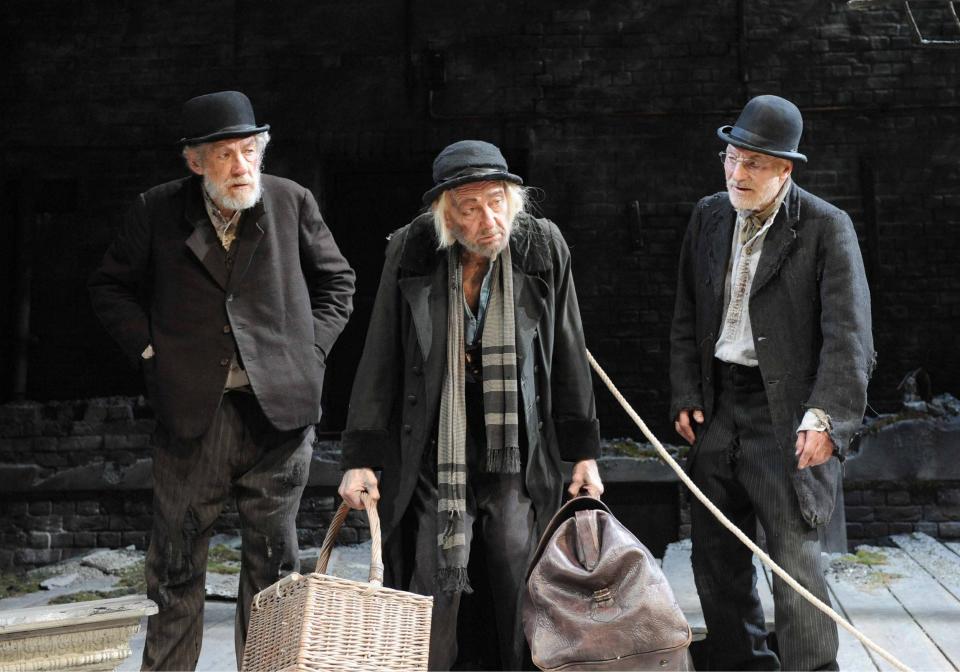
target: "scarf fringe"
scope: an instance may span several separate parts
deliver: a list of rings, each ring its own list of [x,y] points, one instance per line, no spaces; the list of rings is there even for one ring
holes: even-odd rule
[[[519,447],[513,446],[508,447],[488,448],[486,452],[486,473],[517,474],[521,472],[521,460]]]
[[[436,583],[440,591],[444,593],[457,593],[472,594],[473,590],[470,584],[466,568],[460,567],[447,567],[438,570],[435,577]]]

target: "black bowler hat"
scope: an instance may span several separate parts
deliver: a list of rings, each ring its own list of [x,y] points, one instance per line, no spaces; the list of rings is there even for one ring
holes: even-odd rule
[[[733,146],[782,158],[807,162],[807,157],[797,151],[803,128],[802,116],[798,108],[788,100],[774,95],[761,95],[752,99],[745,105],[734,126],[725,125],[717,129],[717,135],[723,140]]]
[[[423,204],[429,204],[444,191],[467,183],[485,181],[506,181],[518,184],[523,184],[522,178],[509,172],[506,161],[499,149],[491,143],[475,140],[465,140],[453,143],[442,150],[435,159],[433,165],[433,177],[435,186],[423,194]]]
[[[183,135],[179,141],[180,145],[195,145],[225,139],[250,136],[269,130],[269,125],[257,126],[252,105],[246,94],[235,91],[222,91],[192,98],[184,104],[182,113]]]

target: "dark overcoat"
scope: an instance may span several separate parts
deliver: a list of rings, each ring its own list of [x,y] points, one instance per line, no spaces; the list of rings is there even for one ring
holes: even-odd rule
[[[382,470],[380,482],[382,531],[389,581],[400,586],[403,573],[400,522],[410,502],[426,445],[435,440],[446,357],[448,327],[447,250],[439,250],[432,215],[423,214],[391,236],[365,345],[353,388],[346,430],[342,437],[342,468],[368,467]],[[555,223],[521,213],[517,218],[511,238],[521,422],[528,446],[525,482],[534,506],[538,536],[561,502],[563,482],[562,462],[596,458],[599,453],[599,433],[594,398],[568,248]]]
[[[795,452],[796,430],[807,408],[822,408],[832,419],[831,436],[842,455],[862,421],[868,381],[875,361],[871,328],[870,295],[856,234],[848,214],[793,184],[765,239],[749,299],[749,313],[759,365],[780,450],[789,452],[790,473],[783,476],[794,485],[804,518],[812,525],[826,524],[833,512],[841,468],[836,456],[821,466],[797,470]],[[682,246],[676,302],[671,335],[671,419],[683,408],[701,408],[709,424],[714,404],[714,349],[723,319],[724,286],[737,216],[725,191],[702,199],[694,209]],[[695,446],[687,463],[695,459]]]
[[[163,424],[179,438],[195,438],[206,432],[221,399],[231,357],[238,352],[260,406],[271,423],[282,431],[318,423],[326,357],[351,313],[355,275],[338,248],[309,190],[289,180],[262,174],[263,199],[240,217],[233,272],[228,272],[222,247],[205,209],[200,177],[194,176],[162,184],[140,195],[126,216],[116,238],[88,283],[94,311],[131,361],[143,367],[151,400]],[[140,354],[151,343],[156,356],[144,361]]]

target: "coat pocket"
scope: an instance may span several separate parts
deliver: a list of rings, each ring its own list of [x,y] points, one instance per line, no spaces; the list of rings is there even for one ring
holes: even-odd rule
[[[826,463],[812,467],[808,467],[802,470],[794,468],[792,479],[802,516],[812,527],[816,527],[827,524],[831,518],[836,504],[836,497],[840,474],[840,462],[834,455]]]

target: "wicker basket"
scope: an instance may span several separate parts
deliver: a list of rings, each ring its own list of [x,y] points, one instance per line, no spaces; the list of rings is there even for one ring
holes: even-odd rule
[[[245,672],[274,671],[427,670],[431,616],[433,598],[382,587],[382,574],[380,527],[375,504],[364,497],[372,540],[369,583],[338,578],[324,574],[338,533],[349,511],[346,504],[342,503],[330,525],[318,559],[315,572],[305,576],[292,574],[257,594],[254,599],[241,669]]]

